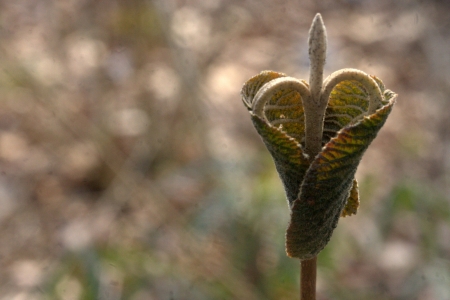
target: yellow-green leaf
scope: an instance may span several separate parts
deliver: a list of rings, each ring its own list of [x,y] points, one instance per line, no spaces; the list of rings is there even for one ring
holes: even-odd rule
[[[356,179],[353,179],[353,185],[350,191],[347,201],[343,210],[341,214],[341,218],[342,217],[350,216],[356,214],[360,204],[359,195],[358,183]]]

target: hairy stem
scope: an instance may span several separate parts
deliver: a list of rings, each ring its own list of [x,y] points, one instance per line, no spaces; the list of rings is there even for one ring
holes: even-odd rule
[[[316,283],[317,261],[317,256],[307,260],[301,261],[301,278],[300,295],[301,293],[300,300],[316,300]]]

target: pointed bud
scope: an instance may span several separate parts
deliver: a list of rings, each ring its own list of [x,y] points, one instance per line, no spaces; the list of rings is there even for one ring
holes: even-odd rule
[[[309,33],[309,38],[308,42],[309,44],[310,72],[310,86],[311,92],[313,99],[318,104],[320,100],[320,94],[322,86],[323,78],[323,71],[326,59],[326,53],[327,43],[326,30],[321,16],[318,12],[313,20]]]

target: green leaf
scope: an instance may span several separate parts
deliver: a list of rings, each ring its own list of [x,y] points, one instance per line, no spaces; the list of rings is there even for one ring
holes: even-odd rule
[[[287,77],[287,75],[282,73],[271,71],[265,70],[267,71],[263,71],[249,79],[244,85],[241,91],[242,99],[244,104],[248,110],[252,110],[252,105],[254,98],[256,94],[263,85],[272,80],[278,78],[283,77]]]
[[[309,166],[309,162],[303,152],[301,144],[305,134],[304,113],[301,97],[298,92],[291,90],[285,90],[281,89],[264,105],[264,114],[266,121],[251,112],[252,118],[255,127],[273,158],[275,163],[276,168],[283,183],[290,206],[297,197],[304,174]],[[245,82],[242,92],[243,101],[247,108],[251,111],[255,97],[258,92],[265,84],[274,79],[287,76],[285,74],[269,71],[264,71]]]
[[[368,110],[370,98],[362,83],[355,80],[351,81],[350,80],[341,82],[334,87],[330,95],[329,102],[326,111],[324,122],[323,144],[325,144],[336,135],[339,130],[362,119]],[[356,178],[354,179],[353,186],[345,208],[342,213],[342,217],[348,216],[356,214],[359,204],[359,196]],[[370,76],[376,81],[382,92],[385,92],[385,87],[382,81],[374,76]],[[389,103],[385,99],[384,104]]]
[[[291,221],[286,232],[286,251],[289,256],[304,259],[312,258],[323,249],[329,240],[347,201],[352,186],[355,173],[363,154],[384,124],[395,102],[395,98],[391,97],[390,102],[371,115],[354,124],[341,129],[336,136],[329,141],[311,164],[305,175],[298,198],[293,204],[291,212]]]
[[[273,126],[284,132],[291,137],[295,139],[300,143],[304,143],[305,130],[304,111],[300,94],[297,91],[288,89],[281,89],[264,105],[264,115],[268,122]],[[284,74],[271,71],[264,71],[250,79],[245,83],[242,91],[243,101],[246,106],[251,110],[254,98],[263,85],[276,78],[287,76]]]
[[[367,112],[369,105],[369,95],[366,91],[362,83],[355,81],[343,81],[336,85],[331,92],[325,115],[323,138],[323,144],[327,143],[331,138],[335,137],[338,131],[348,125],[355,123],[363,118],[363,117]]]
[[[286,134],[286,133],[271,125],[252,113],[252,120],[256,129],[272,156],[275,163],[276,168],[284,186],[289,203],[291,205],[298,195],[303,178],[306,171],[309,166],[309,162],[303,152],[301,145],[294,139]]]

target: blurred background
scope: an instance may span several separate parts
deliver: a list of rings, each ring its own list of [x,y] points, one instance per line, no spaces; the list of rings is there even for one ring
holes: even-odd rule
[[[284,192],[270,156],[253,127],[247,111],[241,103],[240,90],[245,80],[267,68],[308,80],[307,32],[315,13],[321,12],[328,32],[328,57],[325,75],[345,67],[357,68],[381,78],[387,87],[399,94],[398,102],[384,127],[365,155],[357,172],[362,204],[357,215],[341,219],[329,245],[319,254],[318,299],[450,299],[450,2],[445,0],[423,1],[342,1],[131,0],[0,1],[0,299],[175,299],[299,299],[299,261],[285,256],[284,235],[290,217]]]

